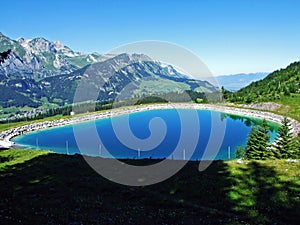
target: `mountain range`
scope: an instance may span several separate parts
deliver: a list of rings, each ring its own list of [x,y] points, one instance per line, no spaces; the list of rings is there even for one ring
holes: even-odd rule
[[[92,63],[103,61],[114,56],[115,55],[94,53],[90,54],[86,54],[75,52],[68,47],[64,45],[59,41],[51,42],[43,38],[35,38],[31,40],[27,40],[23,38],[20,38],[16,40],[11,39],[0,32],[0,52],[7,52],[8,56],[5,63],[0,64],[0,72],[1,74],[19,77],[34,78],[40,78],[72,72]]]
[[[245,73],[229,75],[216,76],[215,78],[221,88],[222,86],[226,89],[230,91],[237,91],[241,89],[242,88],[247,86],[253,82],[261,80],[265,78],[269,73],[263,72],[260,72],[256,73],[251,73],[245,74]]]
[[[117,55],[93,53],[94,54],[86,54],[75,52],[58,41],[51,42],[43,38],[37,38],[30,40],[21,39],[13,40],[0,33],[0,92],[3,93],[0,97],[0,105],[5,108],[13,106],[20,107],[59,106],[72,103],[76,89],[81,81],[85,79],[89,75],[89,86],[85,91],[81,101],[86,101],[90,99],[95,92],[99,95],[91,99],[96,100],[103,100],[112,99],[119,95],[122,90],[126,87],[130,87],[125,96],[129,98],[135,96],[151,95],[174,92],[180,93],[186,90],[209,93],[218,92],[219,89],[206,81],[202,81],[189,78],[185,75],[180,73],[170,65],[166,65],[154,60],[143,54],[121,54]]]

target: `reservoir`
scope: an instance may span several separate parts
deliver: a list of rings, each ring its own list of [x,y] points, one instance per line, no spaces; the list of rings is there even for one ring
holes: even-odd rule
[[[245,146],[252,127],[262,120],[225,114],[220,112],[205,110],[171,109],[163,109],[161,110],[151,110],[132,113],[93,121],[83,122],[75,124],[45,129],[24,134],[13,139],[16,144],[23,148],[48,150],[56,153],[65,154],[79,154],[93,156],[100,156],[105,158],[132,159],[148,158],[159,159],[167,158],[177,160],[187,159],[194,160],[226,160],[235,158],[235,151],[238,146]],[[276,124],[269,123],[271,130],[269,133],[271,137],[271,142],[276,136]]]

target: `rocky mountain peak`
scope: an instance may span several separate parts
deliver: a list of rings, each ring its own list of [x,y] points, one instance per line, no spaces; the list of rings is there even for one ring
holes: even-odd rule
[[[17,42],[13,40],[8,37],[2,33],[0,31],[0,41],[4,41],[3,40],[10,42]]]
[[[11,49],[15,57],[11,57],[10,63],[0,64],[0,69],[4,75],[10,76],[11,75],[17,74],[22,77],[39,78],[63,74],[68,74],[86,66],[103,62],[108,60],[108,65],[116,71],[131,64],[137,64],[135,63],[145,64],[145,62],[151,62],[155,64],[159,64],[146,55],[137,53],[129,54],[125,53],[117,55],[111,54],[101,54],[97,53],[87,54],[72,51],[69,47],[65,46],[62,42],[58,41],[52,42],[44,38],[40,37],[32,39],[26,39],[21,37],[16,40],[13,40],[5,36],[1,32],[0,39],[0,52],[6,52]],[[176,70],[170,67],[167,68],[162,70],[164,74],[171,76],[176,76]],[[4,61],[3,56],[1,61]]]
[[[21,44],[21,43],[25,42],[25,39],[22,37],[21,37],[17,39],[17,42]]]
[[[150,61],[154,61],[151,58],[143,54],[139,54],[135,53],[131,54],[125,53],[121,53],[121,54],[114,56],[114,57],[110,59],[113,60],[119,63],[125,63],[127,64],[137,62]]]
[[[8,51],[1,53],[0,54],[0,74],[6,75],[8,74],[13,75],[17,77],[21,77],[25,74],[29,75],[27,76],[31,78],[33,78],[32,77],[34,66],[28,64],[13,51],[12,50],[8,50]]]
[[[63,49],[65,47],[62,42],[61,42],[57,40],[53,42],[55,43],[54,44],[57,50],[58,49],[59,51],[59,49]]]
[[[33,53],[35,53],[50,52],[56,53],[58,51],[55,48],[55,44],[43,38],[36,38],[28,42],[28,44],[30,47]]]
[[[131,56],[132,59],[135,60],[140,61],[138,62],[147,61],[153,61],[150,57],[144,54],[133,53]]]
[[[71,49],[65,46],[59,41],[51,42],[44,38],[40,37],[41,38],[27,39],[21,37],[16,40],[12,40],[1,33],[0,38],[0,52],[5,52],[9,50],[13,51],[15,55],[19,57],[22,60],[10,63],[20,65],[21,61],[24,65],[23,64],[22,68],[29,68],[29,70],[25,72],[22,69],[21,71],[24,72],[23,77],[27,77],[30,73],[29,77],[43,77],[61,74],[62,73],[68,73],[73,71],[93,62],[87,62],[87,60],[81,60],[87,55],[81,55],[72,51]],[[0,70],[7,75],[20,74],[20,71],[15,71],[18,67],[14,66],[9,66],[5,64],[7,68],[4,68],[2,63]]]

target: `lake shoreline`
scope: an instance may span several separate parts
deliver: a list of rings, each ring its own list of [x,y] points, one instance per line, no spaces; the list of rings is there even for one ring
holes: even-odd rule
[[[17,136],[30,132],[53,127],[57,127],[67,125],[83,122],[102,119],[127,114],[150,110],[177,109],[187,109],[204,110],[208,110],[215,111],[227,114],[249,117],[261,119],[265,119],[275,123],[280,124],[284,116],[279,115],[269,112],[260,111],[251,109],[239,108],[231,107],[222,105],[204,104],[180,103],[167,103],[165,104],[139,105],[135,106],[131,106],[119,108],[115,108],[105,112],[101,111],[86,115],[81,116],[81,115],[69,118],[52,121],[45,121],[26,125],[0,132],[0,139],[3,139],[4,141],[12,144],[11,139]],[[300,131],[300,123],[292,118],[289,118],[291,121],[293,135],[296,136]]]

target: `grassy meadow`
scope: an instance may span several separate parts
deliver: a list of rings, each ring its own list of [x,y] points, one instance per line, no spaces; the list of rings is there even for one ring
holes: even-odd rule
[[[245,161],[242,165],[236,161],[216,161],[204,172],[198,172],[198,162],[190,162],[177,174],[165,181],[154,185],[142,187],[130,187],[117,184],[104,178],[91,169],[80,155],[60,155],[44,151],[11,149],[0,152],[0,220],[2,224],[144,224],[299,224],[300,198],[300,166],[299,162],[286,162],[285,160]],[[135,161],[125,160],[125,162],[140,165],[146,165],[150,160],[141,160]],[[110,160],[98,158],[100,164],[102,160]]]
[[[292,94],[289,96],[282,96],[281,99],[280,99],[274,102],[281,104],[282,106],[277,110],[273,113],[277,113],[286,116],[288,116],[295,119],[299,122],[300,122],[300,94]]]

